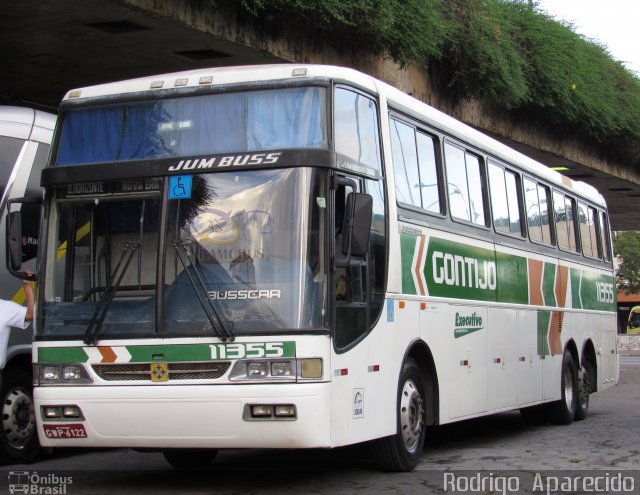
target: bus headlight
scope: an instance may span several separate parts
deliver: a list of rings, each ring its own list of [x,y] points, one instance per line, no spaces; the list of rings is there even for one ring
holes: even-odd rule
[[[77,385],[94,383],[84,366],[79,364],[36,364],[34,367],[34,384],[42,386],[53,385]]]
[[[282,361],[278,362],[271,362],[271,375],[278,377],[288,377],[295,376],[295,367],[291,361]]]
[[[277,360],[271,359],[242,359],[237,361],[234,365],[228,378],[232,381],[269,381],[288,382],[321,380],[323,376],[323,367],[321,358],[305,358],[301,359],[281,359]]]
[[[266,377],[269,372],[269,367],[267,362],[248,362],[246,366],[246,374],[247,378],[259,378]]]
[[[296,362],[294,359],[290,360],[280,360],[276,361],[255,359],[257,360],[240,360],[235,363],[229,376],[230,381],[239,381],[243,380],[248,381],[295,381],[296,375]]]

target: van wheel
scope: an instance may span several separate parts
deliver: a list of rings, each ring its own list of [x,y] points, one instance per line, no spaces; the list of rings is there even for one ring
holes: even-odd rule
[[[561,398],[560,400],[550,404],[549,415],[552,422],[557,424],[566,425],[571,424],[575,416],[578,402],[578,384],[576,367],[571,353],[566,349],[563,356],[561,375]]]
[[[413,470],[420,461],[425,439],[425,409],[424,405],[425,391],[419,369],[414,359],[408,358],[403,365],[398,388],[397,407],[397,431],[394,435],[374,441],[374,454],[377,466],[386,471],[404,472]]]
[[[21,369],[10,368],[3,371],[2,386],[0,390],[0,396],[2,400],[2,430],[0,434],[0,456],[5,463],[29,463],[35,458],[40,449],[38,440],[32,391],[32,380],[29,373]]]
[[[584,420],[588,413],[589,403],[590,377],[586,367],[582,366],[578,372],[577,377],[577,383],[578,387],[576,408],[574,420]]]
[[[174,467],[178,469],[199,469],[208,467],[213,461],[217,455],[218,451],[213,449],[173,449],[164,451],[163,452],[165,459]]]

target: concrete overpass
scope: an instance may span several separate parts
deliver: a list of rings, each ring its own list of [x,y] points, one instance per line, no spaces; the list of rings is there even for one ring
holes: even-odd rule
[[[424,74],[412,67],[402,70],[391,62],[371,57],[354,59],[321,46],[312,39],[306,46],[292,45],[262,38],[237,24],[233,12],[193,7],[199,3],[180,0],[22,0],[5,2],[0,20],[0,45],[3,49],[0,67],[0,103],[32,103],[44,108],[55,109],[67,89],[127,78],[204,67],[269,63],[288,61],[345,65],[367,72],[413,95],[552,167],[567,166],[566,176],[592,184],[602,192],[608,202],[613,230],[640,230],[640,173],[630,165],[612,162],[597,149],[577,140],[558,139],[551,128],[516,125],[507,116],[478,102],[451,102],[435,92]]]

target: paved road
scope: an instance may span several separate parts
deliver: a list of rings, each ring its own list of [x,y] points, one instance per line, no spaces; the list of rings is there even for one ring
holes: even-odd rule
[[[24,472],[41,477],[40,486],[65,486],[65,494],[135,494],[180,493],[261,494],[410,494],[445,493],[454,492],[478,475],[487,483],[485,493],[491,493],[491,487],[502,494],[510,482],[519,481],[519,493],[538,493],[548,486],[532,486],[538,474],[565,476],[567,471],[581,478],[595,474],[612,484],[621,479],[634,484],[632,493],[640,493],[640,422],[640,357],[622,356],[620,360],[621,376],[618,386],[592,396],[588,419],[569,426],[526,425],[516,411],[431,429],[420,466],[412,473],[392,474],[375,471],[368,463],[365,448],[355,447],[326,451],[223,451],[210,468],[202,471],[182,472],[171,469],[160,454],[144,454],[126,450],[108,451],[57,451],[30,465],[5,466],[0,476],[0,494],[8,493],[9,473]],[[457,472],[454,484],[445,485],[445,471]],[[618,470],[637,470],[624,472],[617,478]]]

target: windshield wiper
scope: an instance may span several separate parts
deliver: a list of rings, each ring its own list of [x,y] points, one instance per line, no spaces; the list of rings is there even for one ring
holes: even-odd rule
[[[135,252],[140,247],[140,241],[128,241],[121,254],[102,298],[98,303],[84,335],[84,342],[88,345],[96,345],[99,334],[109,307],[129,265]],[[123,261],[126,255],[126,260],[123,266]]]
[[[200,303],[216,334],[223,342],[227,340],[234,341],[235,337],[223,324],[211,300],[208,296],[205,284],[196,266],[195,260],[184,242],[180,243],[174,240],[174,246],[177,255],[184,269]],[[180,250],[181,246],[184,254]],[[197,276],[194,278],[193,273]],[[204,297],[201,293],[204,292]]]

